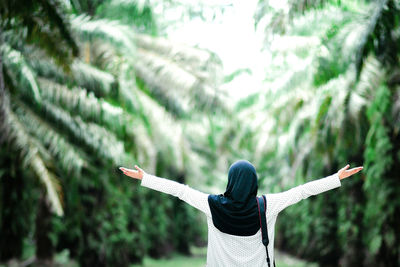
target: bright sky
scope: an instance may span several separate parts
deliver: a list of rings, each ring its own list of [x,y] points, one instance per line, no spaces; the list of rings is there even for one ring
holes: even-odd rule
[[[238,98],[245,96],[253,92],[258,91],[265,76],[263,69],[269,58],[261,54],[262,37],[256,34],[254,26],[254,14],[258,0],[234,1],[202,1],[208,3],[228,5],[224,13],[211,22],[205,22],[199,19],[192,20],[173,30],[168,32],[168,37],[173,40],[209,49],[217,53],[223,62],[225,76],[238,69],[247,68],[251,70],[253,75],[249,75],[245,73],[236,78],[233,82],[228,84],[224,89],[228,91],[233,97]]]

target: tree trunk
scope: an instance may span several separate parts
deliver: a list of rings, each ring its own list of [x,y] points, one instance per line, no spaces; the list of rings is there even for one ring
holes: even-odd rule
[[[7,261],[13,258],[21,258],[23,247],[23,240],[27,233],[25,226],[27,222],[24,219],[21,210],[23,204],[22,201],[23,188],[22,177],[21,175],[13,175],[10,171],[11,162],[10,158],[0,154],[0,158],[3,163],[0,167],[0,170],[4,168],[7,170],[1,177],[0,192],[0,219],[1,217],[0,226],[0,261],[3,262]]]
[[[43,262],[45,264],[52,261],[54,250],[54,246],[48,234],[52,231],[50,206],[49,205],[44,192],[43,191],[39,200],[38,210],[36,220],[36,230],[35,234],[36,244],[36,257],[39,262]]]
[[[380,231],[382,238],[382,245],[375,258],[375,262],[381,264],[377,266],[393,267],[400,265],[400,233],[399,229],[400,221],[400,205],[398,200],[400,197],[400,182],[399,178],[400,168],[399,164],[394,163],[391,168],[386,177],[387,181],[390,181],[391,189],[388,199],[394,200],[387,203],[385,212],[391,212],[387,216],[384,224]],[[393,127],[390,133],[391,139],[391,143],[393,146],[391,153],[392,158],[396,161],[400,158],[399,152],[400,150],[400,136]]]
[[[2,57],[2,53],[0,53],[0,125],[0,129],[3,129],[3,125],[1,125],[5,120],[4,117],[5,116],[4,111],[4,106],[3,108],[4,102],[5,92],[4,77],[3,72]],[[0,47],[3,43],[2,36],[2,30],[0,27]],[[0,144],[2,141],[1,134],[0,137]]]
[[[24,228],[25,225],[23,219],[19,215],[21,204],[21,200],[23,192],[22,179],[22,175],[12,175],[11,169],[12,167],[11,160],[7,152],[7,148],[3,142],[2,137],[0,132],[0,142],[2,149],[0,156],[1,161],[0,170],[5,169],[6,171],[0,178],[0,224],[0,261],[6,261],[12,258],[18,258],[22,255],[23,243],[23,239],[26,232]],[[5,96],[4,78],[2,64],[2,55],[0,52],[0,130],[4,129],[3,125],[1,125],[5,120],[4,106]],[[2,30],[0,27],[0,47],[3,43],[2,36]]]

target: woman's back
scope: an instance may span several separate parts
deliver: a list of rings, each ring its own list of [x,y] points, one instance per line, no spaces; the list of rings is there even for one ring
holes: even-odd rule
[[[240,236],[223,233],[214,226],[208,200],[209,195],[179,183],[167,179],[161,178],[145,173],[143,177],[141,185],[152,189],[172,195],[177,197],[203,212],[207,216],[208,230],[207,266],[227,266],[231,267],[236,266],[267,266],[266,259],[266,251],[261,239],[261,234],[259,230],[255,235],[247,236]],[[341,184],[337,172],[333,175],[298,186],[284,192],[272,194],[266,194],[267,204],[266,216],[267,222],[269,242],[268,249],[271,262],[275,261],[273,252],[275,223],[279,212],[290,205],[294,204],[312,195],[315,195],[340,186]]]
[[[221,232],[214,226],[211,218],[207,216],[208,231],[207,266],[266,266],[266,251],[264,246],[261,241],[261,231],[258,231],[255,235],[249,236],[239,236],[231,235]],[[270,240],[268,247],[269,255],[272,263],[274,259],[273,249],[274,241],[274,228],[277,216],[267,216],[268,235]]]

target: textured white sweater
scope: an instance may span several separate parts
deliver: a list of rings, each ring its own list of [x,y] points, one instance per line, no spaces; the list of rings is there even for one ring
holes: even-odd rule
[[[191,188],[187,185],[181,184],[167,179],[161,178],[145,173],[142,180],[141,185],[149,188],[175,196],[201,211],[207,216],[208,230],[207,266],[211,267],[216,266],[225,266],[229,267],[238,266],[248,266],[255,267],[267,266],[266,259],[266,251],[261,239],[261,230],[252,236],[237,236],[224,233],[218,230],[213,224],[210,210],[208,202],[208,194],[199,191]],[[266,194],[267,204],[266,218],[267,222],[269,242],[268,250],[272,265],[274,259],[274,230],[277,217],[280,212],[287,207],[311,196],[319,194],[334,188],[340,187],[341,183],[337,173],[330,176],[303,184],[286,191],[280,193]]]

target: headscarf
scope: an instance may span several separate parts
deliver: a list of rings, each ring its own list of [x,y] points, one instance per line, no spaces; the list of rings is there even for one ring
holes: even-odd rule
[[[242,236],[248,236],[256,234],[260,228],[258,214],[258,208],[256,199],[258,187],[257,174],[254,166],[249,162],[245,160],[240,160],[230,166],[228,174],[228,183],[224,194],[216,195],[209,195],[208,200],[214,226],[222,232],[233,235]]]

